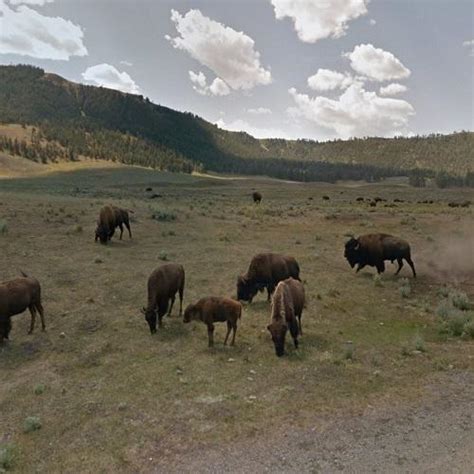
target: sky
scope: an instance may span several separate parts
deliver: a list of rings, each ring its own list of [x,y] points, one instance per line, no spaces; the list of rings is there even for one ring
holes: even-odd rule
[[[468,0],[73,0],[0,0],[0,64],[32,64],[76,82],[104,86],[147,97],[155,103],[196,114],[222,128],[245,131],[256,137],[306,138],[323,141],[341,138],[442,133],[474,129],[474,0]]]

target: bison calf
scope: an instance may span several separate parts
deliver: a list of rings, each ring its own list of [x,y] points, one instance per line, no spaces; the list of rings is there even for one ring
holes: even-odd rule
[[[168,310],[168,316],[170,316],[175,301],[176,293],[179,292],[180,303],[179,316],[182,314],[182,307],[185,279],[185,274],[183,266],[172,263],[168,263],[157,268],[150,276],[148,280],[148,302],[147,307],[142,308],[142,311],[148,324],[152,334],[156,333],[157,318],[158,320],[158,326],[162,328],[162,319]],[[171,305],[168,304],[171,300]]]
[[[262,194],[259,192],[253,192],[252,194],[253,202],[259,204],[261,202],[262,198]]]
[[[241,318],[242,306],[239,302],[229,298],[217,297],[206,297],[201,299],[196,303],[187,306],[184,313],[184,323],[188,323],[193,320],[201,321],[207,325],[208,331],[208,343],[209,347],[213,347],[214,343],[213,335],[215,322],[227,322],[227,333],[224,342],[225,346],[231,331],[233,331],[231,345],[234,345],[237,328],[237,320]]]
[[[301,282],[292,278],[288,278],[278,284],[272,299],[271,321],[267,328],[271,335],[275,347],[276,355],[279,357],[283,356],[285,351],[285,340],[286,334],[289,329],[294,342],[295,348],[298,348],[298,334],[302,335],[301,318],[305,300],[305,293],[303,285]]]
[[[385,272],[385,266],[384,261],[388,260],[392,262],[397,261],[399,266],[396,275],[400,272],[404,259],[410,266],[416,279],[416,272],[411,256],[410,245],[405,240],[386,234],[381,233],[379,234],[369,234],[363,235],[358,238],[352,238],[346,242],[344,255],[352,269],[357,263],[357,273],[367,265],[376,267],[379,274]]]
[[[41,302],[41,288],[39,282],[35,278],[29,277],[22,272],[23,277],[0,283],[0,343],[5,339],[9,339],[9,334],[11,330],[11,317],[23,312],[28,308],[31,314],[31,320],[30,327],[28,334],[32,333],[34,329],[36,317],[36,313],[39,312],[43,331],[45,330],[44,311]]]

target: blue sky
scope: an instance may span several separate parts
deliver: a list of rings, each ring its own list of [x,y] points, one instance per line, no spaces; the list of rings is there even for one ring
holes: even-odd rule
[[[322,140],[355,136],[391,136],[473,129],[474,2],[467,0],[223,0],[188,1],[142,0],[0,0],[0,62],[4,64],[27,63],[36,65],[75,81],[115,88],[149,97],[153,102],[180,110],[191,111],[224,128],[243,130],[260,137],[310,138]]]

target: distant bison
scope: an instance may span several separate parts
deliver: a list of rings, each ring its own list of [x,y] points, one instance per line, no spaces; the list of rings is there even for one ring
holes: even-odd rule
[[[157,318],[158,316],[158,326],[162,327],[162,319],[168,310],[168,316],[170,316],[175,301],[176,293],[179,293],[180,302],[179,317],[182,313],[182,305],[185,281],[185,274],[184,269],[180,264],[169,263],[161,266],[152,272],[148,280],[147,288],[148,294],[147,307],[141,310],[144,315],[152,334],[156,333]],[[170,299],[172,304],[169,305]]]
[[[28,308],[31,314],[31,320],[30,327],[28,334],[32,333],[34,329],[36,316],[39,311],[43,331],[45,330],[44,311],[41,302],[41,288],[37,279],[28,276],[22,272],[23,277],[0,283],[0,344],[4,338],[8,340],[11,329],[11,317],[21,313]]]
[[[364,197],[357,197],[356,200],[358,202],[363,202],[364,201]]]
[[[213,335],[215,322],[227,322],[227,333],[224,342],[226,346],[231,330],[233,331],[231,345],[234,345],[237,328],[237,320],[241,318],[242,306],[239,302],[229,298],[215,297],[206,297],[199,300],[197,303],[188,305],[185,310],[183,322],[188,323],[193,320],[201,321],[208,326],[208,343],[209,347],[213,347],[214,342]]]
[[[344,255],[352,268],[357,264],[357,272],[367,265],[376,267],[379,274],[385,271],[385,266],[384,261],[389,260],[393,263],[396,260],[399,266],[396,275],[400,272],[404,259],[409,264],[413,272],[413,275],[416,279],[416,273],[414,264],[411,258],[410,245],[405,240],[386,234],[380,233],[378,234],[371,234],[363,235],[358,238],[352,238],[346,242]]]
[[[115,232],[116,227],[120,227],[120,240],[122,239],[123,231],[123,224],[128,229],[129,237],[132,238],[131,228],[130,227],[128,211],[114,206],[106,205],[100,211],[95,234],[95,242],[99,239],[102,244],[106,244],[111,239]]]
[[[272,299],[271,321],[267,328],[271,335],[275,348],[276,354],[279,358],[285,353],[285,339],[287,331],[289,330],[294,342],[295,348],[298,348],[298,334],[302,335],[301,318],[305,300],[305,295],[304,288],[301,282],[292,278],[289,278],[278,283]]]
[[[256,293],[267,287],[268,297],[268,302],[276,286],[279,282],[287,278],[292,277],[299,280],[299,266],[295,258],[272,253],[262,253],[253,257],[249,266],[247,273],[238,277],[237,284],[237,299],[251,302]]]
[[[259,204],[261,202],[262,198],[262,194],[259,192],[253,192],[252,194],[253,202]]]
[[[330,200],[330,197],[327,195],[323,195],[322,198],[324,200]]]

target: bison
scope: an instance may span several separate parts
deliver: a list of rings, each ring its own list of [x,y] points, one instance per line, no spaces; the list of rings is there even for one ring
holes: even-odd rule
[[[298,347],[298,334],[302,335],[301,318],[305,300],[305,293],[303,285],[301,282],[290,277],[287,279],[278,283],[272,299],[271,321],[267,328],[271,335],[275,348],[276,355],[279,357],[283,356],[285,351],[285,340],[286,334],[289,328],[296,350]]]
[[[147,307],[141,309],[149,326],[151,334],[156,333],[157,318],[158,320],[158,326],[162,328],[162,318],[168,312],[168,316],[170,316],[175,301],[176,293],[179,292],[180,303],[179,316],[182,314],[182,305],[185,281],[185,273],[182,265],[172,263],[168,263],[161,266],[153,271],[148,280],[148,300]],[[168,304],[171,299],[171,305]]]
[[[120,240],[122,240],[123,230],[123,224],[127,228],[130,239],[132,236],[129,219],[129,211],[113,206],[106,205],[100,211],[95,234],[95,242],[99,239],[102,244],[106,244],[111,239],[115,232],[116,227],[120,227]]]
[[[231,345],[234,345],[237,327],[237,320],[241,318],[242,306],[239,302],[229,298],[217,297],[204,297],[194,304],[188,305],[185,310],[183,322],[188,323],[193,320],[201,321],[208,326],[208,346],[213,347],[214,342],[213,335],[215,322],[227,322],[227,333],[224,342],[226,346],[231,330],[233,331]]]
[[[256,192],[256,191],[252,193],[252,196],[254,203],[259,204],[261,204],[260,203],[262,199],[262,194],[260,192]]]
[[[346,242],[344,255],[352,268],[357,264],[357,273],[367,265],[371,266],[375,266],[379,274],[385,271],[385,267],[384,261],[389,259],[392,263],[396,260],[399,266],[396,275],[400,272],[404,259],[410,266],[416,279],[416,272],[411,256],[410,245],[406,241],[388,234],[379,233],[377,234],[371,234],[363,235],[358,238],[352,238]]]
[[[249,266],[247,273],[238,277],[237,282],[237,299],[251,302],[257,292],[267,288],[268,296],[268,302],[276,286],[279,282],[287,278],[292,277],[299,280],[299,266],[295,258],[272,253],[262,253],[253,257]]]
[[[2,343],[4,338],[8,340],[11,329],[11,317],[23,312],[28,308],[31,314],[31,320],[30,327],[28,334],[32,333],[34,329],[37,311],[40,315],[43,332],[46,328],[44,318],[44,311],[41,302],[41,288],[37,279],[28,276],[22,272],[23,277],[0,283],[0,343]]]

